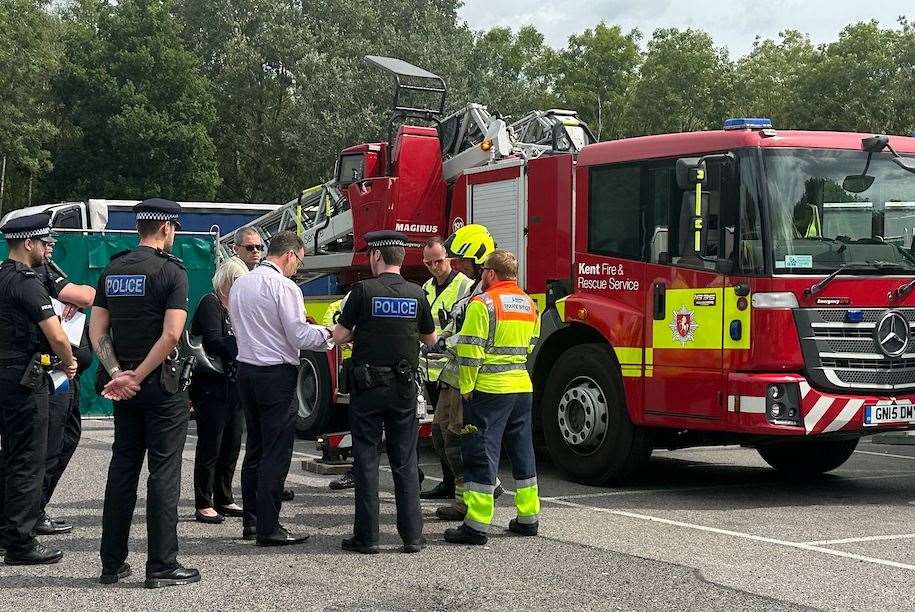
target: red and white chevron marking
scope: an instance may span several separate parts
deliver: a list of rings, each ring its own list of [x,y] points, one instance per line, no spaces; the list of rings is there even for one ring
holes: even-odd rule
[[[911,403],[911,397],[888,398],[870,397],[852,397],[834,396],[822,394],[813,389],[805,382],[800,382],[801,402],[805,428],[807,434],[818,434],[846,430],[861,430],[865,429],[863,412],[864,406],[887,405],[897,403]]]

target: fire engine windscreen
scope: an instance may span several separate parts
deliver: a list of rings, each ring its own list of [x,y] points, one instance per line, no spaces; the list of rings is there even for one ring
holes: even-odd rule
[[[827,273],[847,264],[853,264],[857,273],[885,273],[893,270],[904,273],[915,271],[915,256],[912,251],[915,232],[915,174],[907,172],[891,161],[891,154],[885,152],[873,155],[866,174],[874,181],[844,181],[849,175],[860,175],[866,163],[867,153],[860,151],[820,149],[780,149],[763,151],[764,173],[771,229],[770,233],[776,273]],[[760,249],[759,241],[745,240],[745,248]]]

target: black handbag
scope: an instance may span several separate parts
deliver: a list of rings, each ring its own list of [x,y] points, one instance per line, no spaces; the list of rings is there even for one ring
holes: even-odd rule
[[[183,341],[188,354],[192,355],[195,359],[194,371],[200,373],[224,375],[225,371],[221,358],[208,355],[203,347],[202,337],[191,335],[190,331],[185,331]]]

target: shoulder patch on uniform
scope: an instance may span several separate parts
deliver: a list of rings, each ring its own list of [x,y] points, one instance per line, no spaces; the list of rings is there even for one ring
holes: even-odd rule
[[[527,314],[531,314],[533,311],[531,300],[524,296],[518,295],[504,294],[499,296],[502,308],[505,312],[513,312]]]
[[[110,298],[117,297],[145,297],[146,275],[108,275],[105,279],[105,295]]]
[[[389,297],[372,297],[372,313],[373,317],[415,319],[417,316],[418,300],[415,298]]]
[[[185,269],[183,260],[172,254],[160,249],[156,250],[157,255],[166,259],[176,264],[183,269]]]
[[[116,253],[110,257],[110,261],[112,261],[125,255],[132,252],[129,248],[128,250],[121,251],[117,253]]]

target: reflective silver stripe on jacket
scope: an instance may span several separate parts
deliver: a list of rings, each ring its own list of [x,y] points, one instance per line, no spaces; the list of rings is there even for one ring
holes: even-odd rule
[[[496,373],[514,371],[522,371],[527,369],[526,363],[519,363],[515,364],[485,364],[480,366],[479,373]]]

